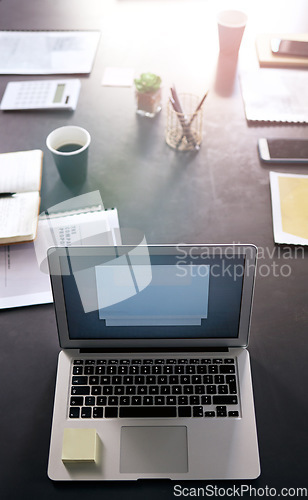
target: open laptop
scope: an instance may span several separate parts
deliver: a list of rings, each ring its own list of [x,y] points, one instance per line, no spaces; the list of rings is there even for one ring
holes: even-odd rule
[[[149,246],[88,247],[50,249],[48,257],[61,350],[59,357],[48,470],[49,477],[54,480],[136,480],[140,478],[201,479],[253,479],[259,475],[260,469],[249,356],[247,351],[256,262],[256,247],[252,245],[155,245]]]

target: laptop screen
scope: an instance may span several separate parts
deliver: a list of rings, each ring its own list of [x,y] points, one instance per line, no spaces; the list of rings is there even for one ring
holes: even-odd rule
[[[238,251],[229,253],[219,247],[213,253],[213,248],[205,247],[171,247],[123,247],[86,250],[86,248],[61,250],[58,260],[60,271],[58,278],[60,280],[67,325],[68,338],[73,341],[125,339],[238,339],[240,325],[244,282],[247,272],[247,253]]]

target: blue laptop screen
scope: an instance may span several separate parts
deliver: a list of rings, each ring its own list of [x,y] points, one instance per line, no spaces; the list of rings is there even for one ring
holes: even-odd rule
[[[245,268],[245,257],[241,255],[231,256],[194,256],[192,260],[182,259],[176,255],[127,256],[123,255],[113,259],[97,256],[72,256],[60,258],[62,281],[69,335],[72,340],[84,339],[205,338],[238,338],[243,283]]]

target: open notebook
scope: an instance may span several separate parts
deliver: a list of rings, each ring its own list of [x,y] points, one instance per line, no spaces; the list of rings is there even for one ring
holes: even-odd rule
[[[19,243],[34,240],[37,230],[38,219],[40,203],[40,193],[42,169],[43,153],[41,150],[32,150],[30,151],[15,152],[0,155],[0,244]]]

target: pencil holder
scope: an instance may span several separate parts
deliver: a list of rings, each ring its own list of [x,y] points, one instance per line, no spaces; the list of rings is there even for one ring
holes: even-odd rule
[[[173,148],[179,151],[199,150],[202,140],[202,107],[198,110],[199,98],[197,95],[187,94],[180,94],[179,97],[183,113],[176,112],[169,100],[167,107],[167,117],[165,138],[168,145]]]

